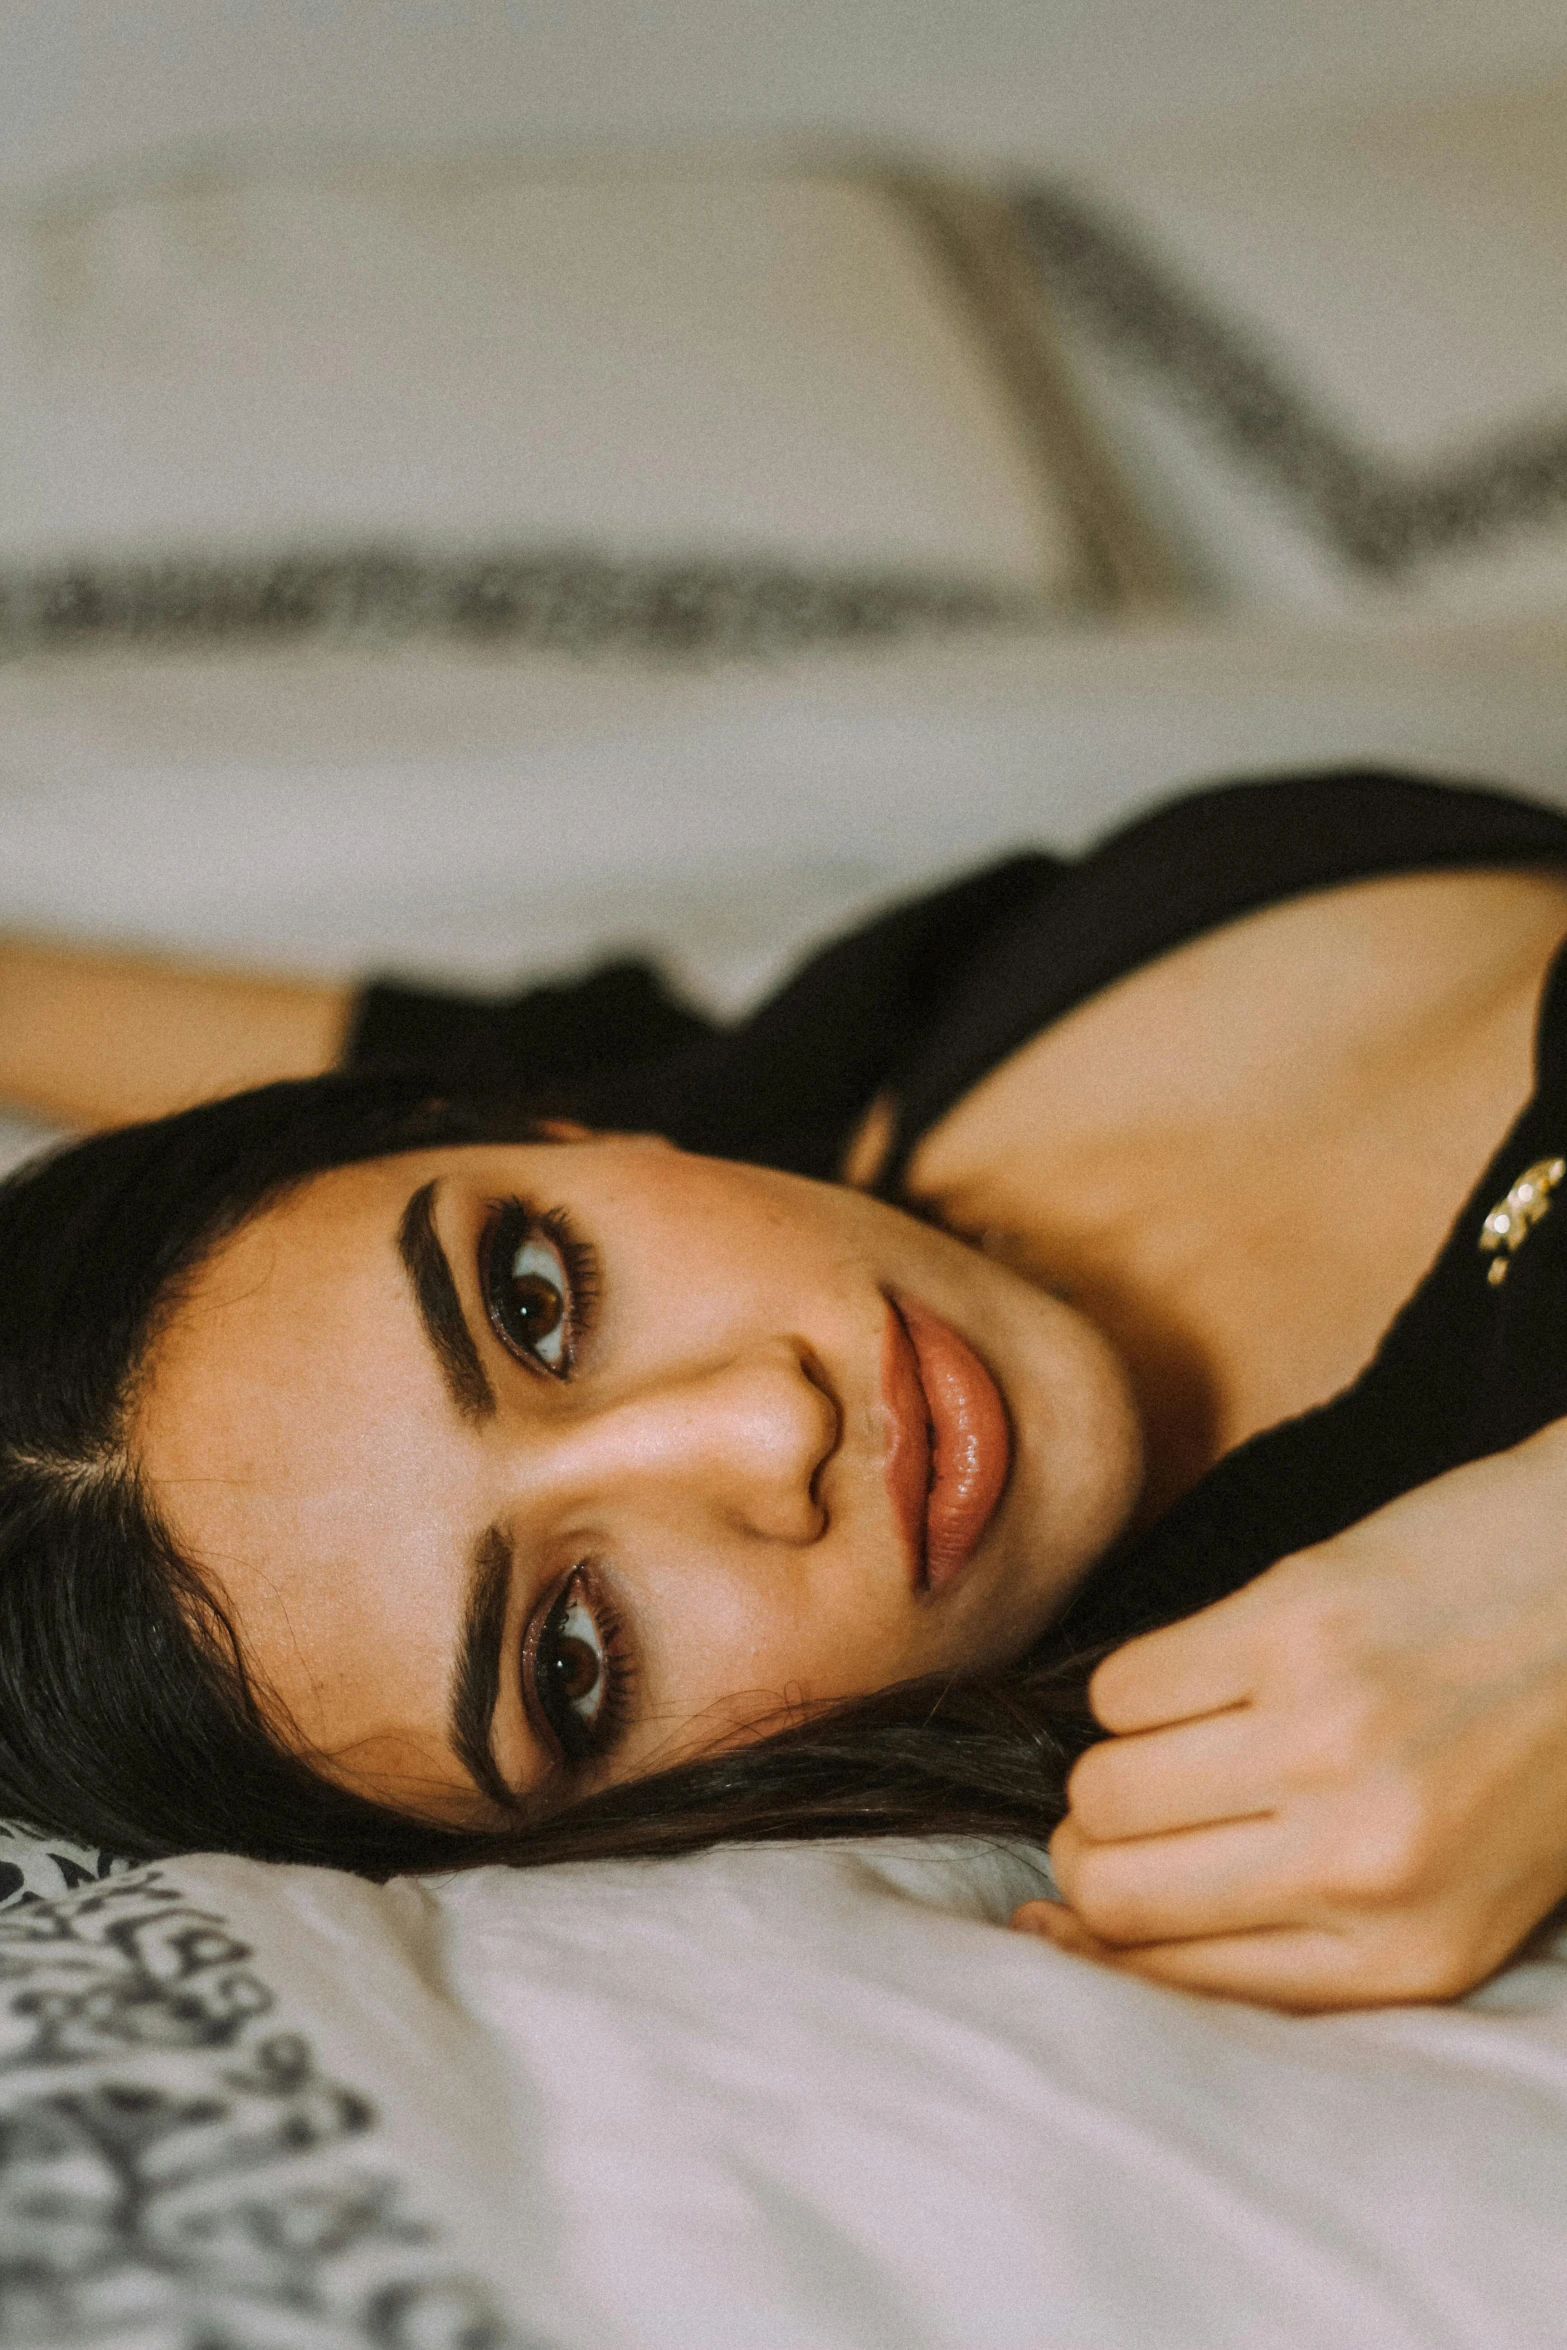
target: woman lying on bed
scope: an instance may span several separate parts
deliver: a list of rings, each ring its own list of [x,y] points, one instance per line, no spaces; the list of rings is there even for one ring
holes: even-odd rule
[[[125,1853],[211,1846],[375,1871],[681,1851],[729,1837],[1045,1830],[1069,1909],[1030,1904],[1019,1922],[1152,1977],[1304,2007],[1456,1993],[1484,1977],[1567,1892],[1567,1343],[1567,1089],[1567,818],[1501,796],[1343,775],[1206,793],[1162,810],[1075,865],[1024,856],[896,911],[825,950],[742,1026],[716,1032],[634,966],[494,1005],[382,986],[348,995],[14,945],[0,957],[0,1092],[105,1131],[0,1191],[6,1306],[0,1343],[0,1807]],[[288,1080],[138,1126],[119,1123],[268,1079]]]

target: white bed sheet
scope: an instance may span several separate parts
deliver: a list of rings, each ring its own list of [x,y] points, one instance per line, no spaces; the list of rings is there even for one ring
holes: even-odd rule
[[[375,961],[487,982],[625,941],[658,946],[714,1001],[739,1005],[822,923],[874,896],[1029,839],[1075,848],[1146,801],[1197,779],[1341,761],[1386,762],[1513,784],[1549,797],[1567,792],[1567,606],[1500,626],[1371,619],[1294,627],[1205,618],[931,642],[720,667],[436,651],[46,658],[0,666],[0,921],[353,971]]]
[[[1297,2020],[1157,1989],[1092,1968],[998,1923],[1039,1877],[1022,1853],[906,1845],[736,1851],[683,1862],[476,1875],[378,1891],[330,1873],[185,1859],[0,1917],[0,2228],[30,2227],[36,2285],[5,2307],[6,2337],[166,2348],[213,2340],[282,2349],[502,2350],[1222,2350],[1533,2350],[1562,2339],[1567,2277],[1567,1945],[1520,1966],[1461,2008]]]
[[[1073,849],[1160,794],[1203,779],[1343,762],[1390,763],[1450,777],[1487,779],[1567,802],[1567,609],[1504,624],[1398,619],[1287,625],[1203,617],[814,654],[772,664],[632,663],[435,650],[36,659],[0,667],[0,924],[347,974],[387,967],[486,986],[631,947],[653,950],[703,1000],[738,1009],[825,930],[889,896],[1027,841]],[[13,1160],[38,1137],[12,1121],[0,1142]]]
[[[1567,228],[1567,78],[1457,99],[1254,112],[1123,142],[1076,177],[1073,193],[1042,191],[1032,213],[1077,394],[1143,509],[1210,593],[1237,607],[1347,614],[1393,605],[1468,617],[1539,612],[1567,592],[1567,295],[1559,260]]]

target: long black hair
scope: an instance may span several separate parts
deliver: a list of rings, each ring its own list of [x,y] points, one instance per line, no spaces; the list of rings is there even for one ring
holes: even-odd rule
[[[346,1790],[274,1734],[227,1615],[160,1520],[126,1447],[125,1426],[151,1346],[213,1248],[286,1192],[328,1169],[413,1150],[542,1138],[537,1115],[507,1099],[433,1092],[427,1080],[398,1075],[340,1075],[275,1085],[83,1140],[0,1183],[0,1812],[133,1858],[200,1849],[346,1868],[366,1875],[693,1851],[722,1841],[931,1832],[1044,1836],[1062,1812],[1066,1766],[1091,1734],[1078,1665],[1025,1663],[980,1677],[912,1681],[545,1814],[520,1800],[514,1825],[481,1833],[434,1825]]]

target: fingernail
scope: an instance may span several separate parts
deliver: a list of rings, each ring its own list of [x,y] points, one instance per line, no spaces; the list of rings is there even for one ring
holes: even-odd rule
[[[1042,1901],[1021,1905],[1011,1921],[1016,1930],[1030,1932],[1053,1941],[1065,1940],[1071,1933],[1075,1923],[1069,1911],[1059,1904]]]

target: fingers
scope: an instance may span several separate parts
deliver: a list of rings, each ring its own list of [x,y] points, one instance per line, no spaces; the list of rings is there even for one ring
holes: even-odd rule
[[[1097,1842],[1149,1836],[1256,1815],[1276,1807],[1282,1795],[1276,1741],[1259,1734],[1260,1723],[1252,1708],[1242,1706],[1167,1728],[1120,1737],[1090,1748],[1074,1766],[1067,1786],[1071,1813],[1086,1836]]]
[[[1010,1920],[1011,1929],[1030,1933],[1076,1955],[1113,1965],[1124,1955],[1092,1934],[1071,1909],[1056,1901],[1041,1899],[1020,1905]]]
[[[1338,1935],[1324,1929],[1274,1928],[1250,1933],[1121,1949],[1099,1939],[1062,1905],[1043,1901],[1023,1904],[1010,1921],[1015,1929],[1036,1935],[1071,1955],[1124,1974],[1209,1996],[1242,1999],[1294,2012],[1324,2012],[1441,1995],[1410,1990],[1374,1953],[1357,1953]]]
[[[1138,1637],[1113,1652],[1094,1670],[1088,1692],[1095,1716],[1106,1729],[1120,1734],[1151,1729],[1241,1704],[1254,1692],[1255,1664],[1250,1637],[1255,1610],[1255,1584],[1178,1623]]]
[[[1116,1945],[1164,1943],[1198,1936],[1213,1937],[1300,1921],[1303,1869],[1298,1834],[1268,1815],[1124,1842],[1091,1842],[1071,1815],[1058,1827],[1049,1845],[1052,1870],[1064,1896],[1091,1932]]]
[[[1046,1940],[1071,1955],[1115,1971],[1209,1996],[1246,2000],[1292,2012],[1313,2013],[1394,2004],[1426,2004],[1451,2000],[1486,1978],[1505,1957],[1505,1951],[1457,1960],[1437,1947],[1427,1950],[1399,1936],[1354,1933],[1327,1926],[1281,1926],[1252,1932],[1122,1948],[1096,1937],[1072,1912],[1053,1902],[1030,1902],[1013,1914],[1012,1927]]]

